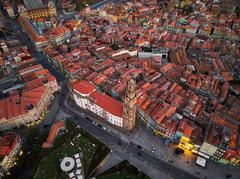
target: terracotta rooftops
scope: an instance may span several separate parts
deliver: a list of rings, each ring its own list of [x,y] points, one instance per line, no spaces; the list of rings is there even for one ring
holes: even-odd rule
[[[0,157],[3,157],[7,155],[11,152],[13,146],[15,145],[16,141],[18,135],[16,133],[12,132],[7,132],[0,140]]]
[[[87,81],[83,80],[79,81],[74,81],[72,85],[75,90],[82,94],[88,95],[93,91],[95,90],[95,86]]]
[[[207,134],[205,137],[205,141],[210,144],[214,146],[218,146],[220,144],[221,136],[221,129],[217,128],[217,126],[218,125],[210,124]]]
[[[71,30],[63,26],[60,26],[55,28],[50,30],[50,34],[56,35],[60,35],[65,33],[66,32]]]
[[[90,95],[95,101],[95,103],[103,109],[107,111],[113,115],[120,117],[122,117],[123,107],[122,103],[109,96],[105,94],[102,94],[96,91],[95,91],[90,94]]]
[[[60,121],[55,122],[52,126],[47,139],[46,142],[43,143],[42,147],[45,148],[49,148],[53,146],[53,143],[60,129],[66,128],[65,127],[65,122],[64,120],[60,120]]]
[[[13,95],[6,99],[0,100],[0,119],[9,119],[13,117],[18,117],[16,116],[22,115],[28,112],[27,106],[30,105],[31,105],[34,107],[38,104],[41,98],[45,91],[46,87],[43,85],[40,86],[23,93],[21,97],[18,96],[20,95]]]

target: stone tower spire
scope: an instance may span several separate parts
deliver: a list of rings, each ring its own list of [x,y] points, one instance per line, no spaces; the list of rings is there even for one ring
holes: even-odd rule
[[[57,16],[57,12],[55,4],[51,1],[49,1],[48,6],[48,10],[50,14],[50,15],[55,16]]]
[[[136,84],[134,80],[132,79],[130,80],[129,80],[127,85],[126,94],[124,99],[123,108],[123,125],[126,130],[132,130],[135,125],[136,115]]]

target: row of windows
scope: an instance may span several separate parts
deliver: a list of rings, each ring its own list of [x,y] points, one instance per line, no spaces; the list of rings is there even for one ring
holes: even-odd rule
[[[111,123],[118,126],[122,126],[122,121],[119,121],[121,120],[115,118],[113,115],[106,113],[108,115],[104,115],[103,112],[103,110],[99,107],[94,104],[94,103],[91,105],[87,104],[83,99],[78,96],[77,95],[78,104],[82,107],[88,108],[91,111],[102,117],[106,118],[106,120],[107,120]]]
[[[113,124],[118,126],[122,126],[122,121],[119,120],[121,119],[116,119],[116,117],[110,114],[109,113],[110,116],[108,120],[109,122]]]

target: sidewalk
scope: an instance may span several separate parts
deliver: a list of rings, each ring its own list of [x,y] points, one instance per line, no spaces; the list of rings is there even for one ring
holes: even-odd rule
[[[219,179],[225,179],[227,175],[231,174],[232,175],[231,179],[239,179],[240,177],[240,169],[238,168],[226,165],[222,165],[213,161],[209,160],[208,159],[206,168],[203,168],[195,164],[196,156],[194,155],[190,152],[188,152],[183,155],[177,158],[174,154],[175,148],[178,146],[169,144],[168,146],[161,143],[158,136],[154,136],[148,129],[142,128],[141,127],[141,131],[139,135],[135,138],[134,137],[134,142],[139,145],[143,146],[144,149],[149,151],[150,153],[152,149],[152,147],[156,147],[156,151],[152,154],[156,157],[166,161],[167,162],[176,167],[187,172],[200,178]]]
[[[97,176],[111,168],[123,161],[123,159],[122,159],[115,154],[111,152],[101,161],[101,162],[96,169],[94,173],[94,176]]]

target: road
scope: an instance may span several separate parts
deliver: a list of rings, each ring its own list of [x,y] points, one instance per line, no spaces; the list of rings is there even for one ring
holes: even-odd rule
[[[127,142],[121,139],[121,136],[117,136],[104,130],[101,128],[93,124],[92,121],[86,119],[82,116],[82,112],[81,112],[73,105],[69,105],[68,103],[64,103],[63,109],[73,116],[73,117],[69,119],[71,120],[78,125],[83,129],[87,131],[105,144],[114,152],[122,158],[129,161],[130,163],[134,163],[133,162],[130,158],[134,158],[138,160],[140,164],[145,164],[149,165],[153,168],[166,174],[171,174],[172,177],[178,179],[176,178],[180,178],[191,179],[198,178],[169,164],[157,158],[145,151],[139,148],[138,147],[137,145],[132,142]]]
[[[168,174],[174,178],[194,178],[198,177],[203,179],[210,178],[224,179],[227,176],[231,174],[231,179],[238,179],[240,175],[239,169],[235,167],[227,165],[220,165],[220,164],[210,160],[207,163],[207,167],[205,168],[200,167],[195,164],[195,156],[191,155],[184,155],[178,159],[174,154],[174,147],[161,144],[159,136],[154,136],[152,132],[140,125],[136,126],[137,130],[133,131],[132,133],[126,134],[107,124],[101,119],[95,115],[83,110],[79,109],[75,103],[71,101],[65,100],[64,105],[60,108],[73,117],[73,121],[85,130],[89,132],[108,146],[120,157],[128,161],[138,167],[149,167],[149,170],[154,169],[161,173]],[[97,126],[92,124],[92,121],[94,121],[110,130],[110,133]],[[152,147],[155,147],[156,149],[155,153],[150,152]],[[151,176],[152,172],[141,170]],[[142,149],[138,149],[138,145],[142,146]],[[91,119],[91,121],[84,118],[87,117]],[[140,156],[138,152],[141,152]],[[150,178],[156,178],[155,176]]]

